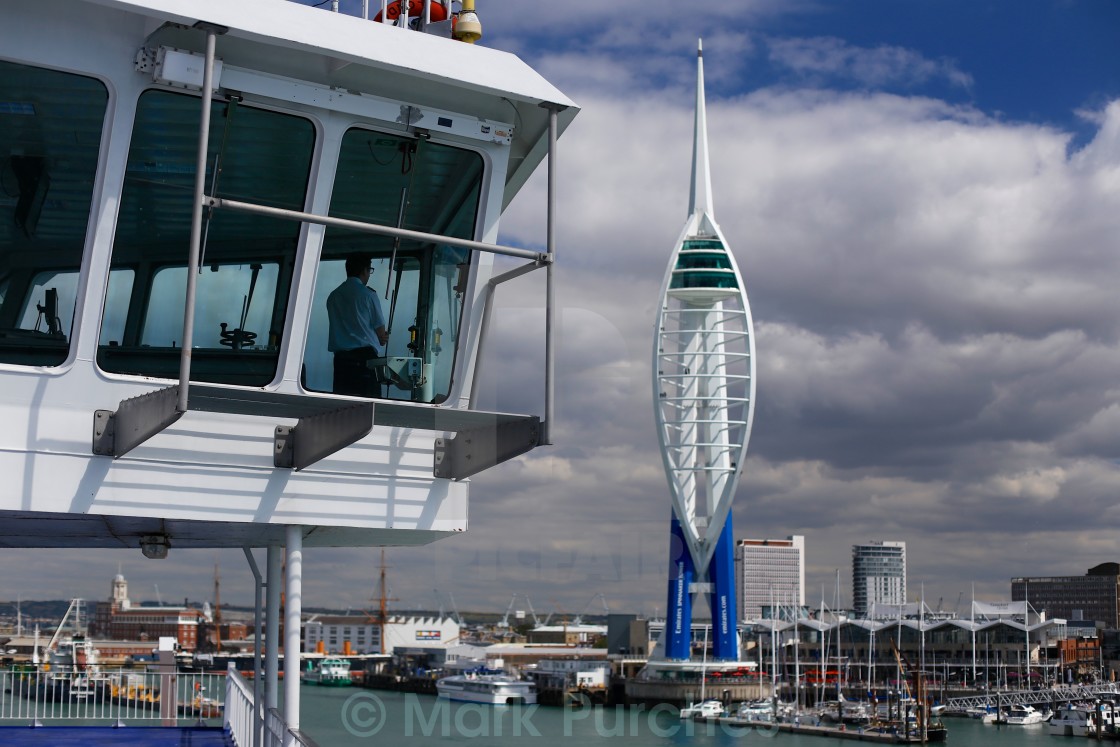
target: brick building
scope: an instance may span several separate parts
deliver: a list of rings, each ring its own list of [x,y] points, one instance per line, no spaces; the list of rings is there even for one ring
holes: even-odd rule
[[[157,641],[161,637],[174,637],[184,651],[194,651],[200,642],[199,628],[206,620],[205,614],[200,610],[187,607],[133,607],[127,595],[127,582],[120,573],[113,578],[111,598],[96,604],[89,626],[89,635],[94,638],[125,641]]]

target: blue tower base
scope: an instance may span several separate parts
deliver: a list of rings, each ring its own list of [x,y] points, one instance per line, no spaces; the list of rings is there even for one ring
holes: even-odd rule
[[[665,654],[668,659],[687,660],[691,657],[691,630],[692,604],[690,588],[695,576],[694,564],[679,521],[674,514],[671,521],[670,552],[670,564],[668,578],[668,599],[665,638]]]
[[[708,569],[708,578],[712,585],[713,591],[710,598],[711,612],[713,623],[713,640],[712,657],[719,660],[738,661],[739,654],[736,619],[737,615],[735,587],[734,556],[734,543],[732,525],[732,516],[729,514],[722,530],[712,559]]]
[[[737,609],[735,589],[733,521],[729,514],[720,535],[713,557],[707,570],[707,577],[713,587],[710,601],[713,624],[712,647],[712,659],[737,662],[739,656],[737,629]],[[668,578],[668,611],[664,641],[666,659],[688,661],[691,657],[692,597],[690,587],[696,576],[694,563],[683,534],[680,522],[674,514],[671,521],[670,564]]]

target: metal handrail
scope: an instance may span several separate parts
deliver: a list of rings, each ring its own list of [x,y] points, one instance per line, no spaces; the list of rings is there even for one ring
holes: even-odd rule
[[[164,722],[169,716],[183,722],[215,722],[237,717],[225,714],[226,704],[232,693],[235,699],[237,691],[225,673],[171,672],[99,667],[95,665],[78,670],[43,665],[38,667],[14,667],[0,671],[0,721],[14,721],[36,725],[48,722],[75,719],[122,724],[126,722]]]
[[[183,334],[176,411],[180,415],[188,410],[195,299],[195,280],[200,264],[203,207],[220,208],[329,226],[343,227],[358,231],[448,245],[531,260],[535,264],[531,269],[541,266],[546,267],[544,417],[541,444],[551,444],[551,427],[554,415],[554,399],[555,339],[552,331],[555,302],[554,273],[556,210],[556,145],[558,134],[558,114],[565,106],[547,102],[540,104],[548,110],[547,201],[546,252],[539,252],[435,234],[260,205],[205,195],[205,162],[209,141],[209,124],[212,105],[212,87],[217,35],[226,32],[224,28],[206,24],[197,24],[206,34],[206,42],[196,178],[194,188]]]

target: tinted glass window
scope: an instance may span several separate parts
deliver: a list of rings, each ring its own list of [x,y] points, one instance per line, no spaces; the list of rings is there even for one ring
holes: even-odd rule
[[[91,78],[0,61],[0,362],[52,366],[60,364],[67,358],[78,287],[78,277],[89,219],[108,93],[104,85]]]
[[[141,95],[129,155],[112,262],[114,270],[131,270],[133,282],[110,284],[97,361],[105,370],[177,379],[182,333],[200,100],[195,96],[150,90]],[[191,380],[261,386],[275,378],[300,223],[218,209],[205,215],[200,275],[197,279]],[[314,125],[304,118],[255,108],[232,101],[213,103],[205,192],[219,197],[296,210],[303,210],[314,144]]]
[[[376,292],[389,336],[387,347],[379,351],[386,360],[374,365],[377,370],[360,395],[426,402],[443,402],[451,388],[463,299],[471,252],[436,243],[403,241],[331,227],[327,231],[317,281],[305,357],[305,384],[310,390],[335,391],[335,372],[339,355],[329,350],[330,320],[326,309],[328,295],[348,279],[343,260],[357,252],[370,256],[368,286]],[[483,161],[478,152],[355,128],[343,137],[330,211],[332,216],[468,239],[474,236],[483,175]]]

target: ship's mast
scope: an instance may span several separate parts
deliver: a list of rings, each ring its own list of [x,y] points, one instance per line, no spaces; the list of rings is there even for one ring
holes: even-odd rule
[[[380,631],[380,646],[382,654],[386,653],[386,643],[387,597],[385,553],[384,547],[380,552],[379,595],[378,622]]]
[[[388,592],[386,573],[387,567],[385,559],[385,550],[383,547],[380,552],[379,581],[378,610],[376,621],[380,631],[380,653],[387,653],[386,649],[387,609],[388,602],[399,600],[387,596]]]

